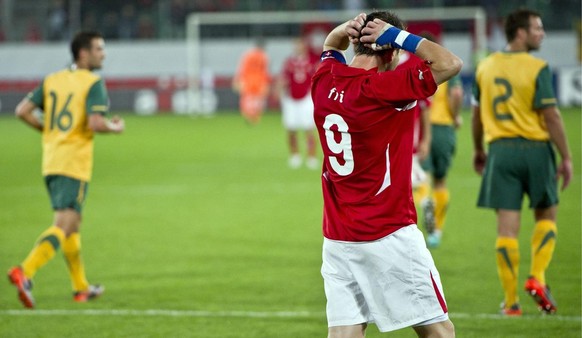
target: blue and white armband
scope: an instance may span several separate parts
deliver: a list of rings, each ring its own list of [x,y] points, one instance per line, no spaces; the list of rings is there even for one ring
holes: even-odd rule
[[[396,48],[403,49],[409,52],[415,53],[420,43],[424,38],[410,33],[406,31],[390,25],[386,25],[386,27],[382,33],[377,39],[374,45],[372,45],[373,49],[378,50],[385,49],[385,46],[391,48]]]

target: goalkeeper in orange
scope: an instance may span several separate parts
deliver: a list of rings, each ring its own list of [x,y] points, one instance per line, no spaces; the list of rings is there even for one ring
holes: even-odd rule
[[[233,79],[232,86],[234,91],[240,93],[240,99],[239,104],[241,113],[247,122],[253,125],[259,123],[265,107],[267,98],[270,79],[268,68],[269,64],[269,60],[264,48],[264,40],[258,39],[256,43],[255,47],[247,52],[243,55],[236,73]]]

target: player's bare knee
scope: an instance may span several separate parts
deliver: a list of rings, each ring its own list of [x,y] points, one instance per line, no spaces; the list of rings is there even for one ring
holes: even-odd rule
[[[424,326],[414,327],[414,328],[419,338],[455,338],[455,331],[453,323],[449,320],[441,322],[432,324]]]
[[[365,338],[365,332],[367,324],[363,323],[359,325],[341,326],[329,327],[328,332],[328,338]]]
[[[455,338],[455,333],[454,324],[449,320],[439,323],[438,329],[436,330],[434,335],[430,335],[426,337],[428,338]]]
[[[445,331],[443,336],[441,337],[446,338],[454,338],[456,334],[455,333],[455,328],[453,323],[449,320],[443,323],[446,330]]]

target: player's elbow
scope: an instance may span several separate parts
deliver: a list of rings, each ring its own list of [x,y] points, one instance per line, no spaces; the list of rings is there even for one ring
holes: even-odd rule
[[[31,114],[32,110],[34,107],[25,100],[24,100],[19,103],[15,109],[15,116],[21,119],[25,119],[27,115]]]
[[[447,69],[448,75],[451,75],[450,76],[447,80],[456,75],[460,73],[461,69],[462,69],[463,63],[462,59],[461,59],[455,55],[453,55],[449,58],[448,58],[445,64],[445,68]]]
[[[460,58],[453,54],[450,54],[450,56],[446,58],[441,59],[438,63],[434,63],[432,67],[435,80],[438,84],[444,83],[460,72],[463,66],[463,62]]]
[[[20,107],[20,105],[16,107],[15,112],[15,116],[21,119],[23,118],[25,114],[24,110]]]

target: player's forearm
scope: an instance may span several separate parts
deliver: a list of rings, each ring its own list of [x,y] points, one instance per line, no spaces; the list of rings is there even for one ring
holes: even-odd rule
[[[423,39],[418,46],[415,52],[415,54],[425,61],[429,61],[429,65],[433,74],[433,76],[437,84],[440,84],[448,80],[459,73],[463,65],[463,61],[453,53],[441,46],[435,43],[425,39]]]
[[[94,132],[101,133],[105,133],[109,132],[109,129],[105,121],[101,121],[101,122],[91,124],[90,127]]]
[[[551,140],[555,145],[559,152],[562,160],[571,160],[571,155],[568,144],[562,119],[559,110],[555,107],[545,109],[543,113],[545,120],[546,126]]]
[[[117,118],[112,119],[108,119],[103,116],[99,114],[92,114],[89,118],[89,126],[94,132],[101,133],[121,133],[124,129],[124,120]]]
[[[484,152],[483,139],[483,127],[480,115],[480,108],[474,105],[472,115],[472,135],[474,150],[476,152]]]
[[[324,50],[330,50],[330,49],[342,51],[347,50],[349,46],[350,42],[349,37],[346,31],[346,27],[349,25],[349,20],[333,29],[328,35],[325,40],[324,45]]]
[[[14,114],[25,123],[31,127],[39,131],[43,131],[43,126],[39,120],[34,116],[33,112],[36,107],[29,99],[25,98],[18,104]]]
[[[452,88],[451,89],[449,95],[449,106],[450,110],[452,113],[452,117],[455,118],[459,115],[462,107],[463,97],[463,90],[461,86],[456,86]]]

